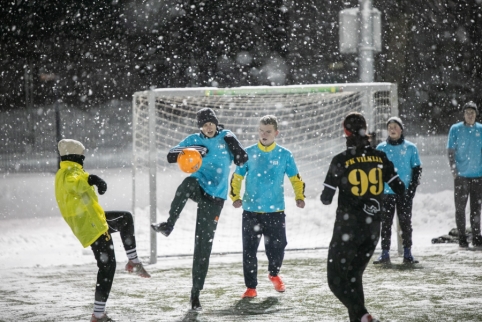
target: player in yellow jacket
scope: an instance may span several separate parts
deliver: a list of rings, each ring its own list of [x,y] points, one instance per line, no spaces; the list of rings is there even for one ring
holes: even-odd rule
[[[84,248],[90,246],[96,259],[98,268],[96,288],[95,293],[94,309],[90,322],[97,322],[114,321],[105,314],[106,303],[111,289],[116,267],[116,261],[113,243],[110,233],[119,231],[128,259],[125,269],[142,277],[150,277],[137,257],[133,218],[131,212],[119,211],[109,211],[105,212],[98,202],[98,198],[93,185],[97,186],[98,193],[102,195],[106,192],[107,188],[105,181],[95,175],[91,175],[83,170],[84,153],[85,149],[80,141],[65,139],[58,142],[58,148],[61,159],[60,166],[55,179],[55,193],[59,209],[63,217]]]

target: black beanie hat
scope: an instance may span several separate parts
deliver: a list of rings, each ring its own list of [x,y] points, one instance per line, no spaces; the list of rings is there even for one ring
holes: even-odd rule
[[[197,119],[198,127],[201,128],[205,123],[209,122],[214,123],[217,127],[218,123],[218,120],[214,111],[210,108],[203,108],[197,112]]]
[[[343,123],[344,131],[345,129],[345,134],[348,136],[354,135],[355,136],[360,136],[362,137],[366,135],[367,125],[366,121],[363,115],[357,112],[350,112],[346,117]]]
[[[475,102],[471,101],[470,101],[468,102],[464,105],[464,106],[463,110],[465,111],[467,109],[471,109],[475,110],[477,116],[479,114],[477,106]]]

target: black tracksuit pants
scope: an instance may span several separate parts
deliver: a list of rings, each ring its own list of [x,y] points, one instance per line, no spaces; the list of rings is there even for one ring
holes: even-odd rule
[[[195,236],[195,242],[193,258],[192,275],[193,287],[192,285],[191,296],[195,297],[199,296],[200,292],[203,288],[209,266],[209,262],[215,233],[218,221],[224,204],[224,200],[219,198],[214,198],[206,194],[200,186],[196,178],[191,177],[187,177],[179,186],[172,202],[169,214],[168,222],[174,226],[188,199],[190,199],[197,203],[197,212]]]
[[[456,212],[455,216],[459,239],[459,244],[464,245],[467,243],[466,228],[466,219],[465,210],[469,196],[470,196],[470,222],[472,230],[472,234],[473,238],[472,243],[478,246],[482,246],[482,241],[480,227],[482,195],[482,178],[476,178],[456,177],[454,181],[454,196]]]
[[[383,205],[384,211],[382,212],[381,231],[381,245],[383,250],[390,250],[392,230],[392,226],[396,209],[402,234],[402,242],[404,248],[411,248],[412,244],[412,220],[411,222],[412,215],[413,199],[406,196],[407,195],[386,194],[383,198]]]
[[[337,213],[337,217],[335,222],[332,239],[329,248],[327,264],[327,269],[328,285],[333,293],[348,309],[349,317],[351,322],[360,321],[361,317],[368,312],[365,306],[364,292],[363,287],[363,274],[378,243],[380,232],[380,221],[368,215],[356,215],[341,213]]]
[[[109,228],[108,232],[98,238],[91,246],[93,252],[96,259],[98,268],[96,288],[95,291],[95,301],[106,302],[109,296],[115,273],[116,265],[116,261],[113,242],[110,234],[116,232],[120,232],[121,239],[125,250],[128,251],[136,248],[136,244],[133,218],[131,212],[119,211],[106,211],[105,214]]]
[[[264,237],[265,250],[268,260],[268,271],[271,276],[277,276],[281,268],[283,262],[285,249],[287,244],[285,224],[285,212],[259,213],[243,211],[242,220],[243,259],[243,268],[245,283],[246,287],[255,289],[257,285],[257,271],[258,267],[257,252],[262,235]]]

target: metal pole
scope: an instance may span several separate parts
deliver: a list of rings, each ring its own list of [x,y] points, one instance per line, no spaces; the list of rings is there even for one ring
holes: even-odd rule
[[[372,4],[371,0],[359,0],[360,6],[360,32],[359,55],[359,72],[360,82],[373,82],[374,77],[373,60],[374,45],[373,44],[373,24],[371,12],[372,12]]]
[[[150,211],[150,223],[154,223],[157,222],[157,173],[157,163],[156,134],[156,117],[155,94],[153,91],[148,91],[148,104],[149,126],[149,177]],[[151,229],[149,229],[150,233],[150,242],[151,246],[150,263],[153,264],[157,262],[157,233]]]

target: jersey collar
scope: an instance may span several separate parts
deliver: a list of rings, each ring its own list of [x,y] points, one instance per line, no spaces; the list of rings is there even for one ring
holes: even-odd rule
[[[276,146],[276,142],[274,142],[270,145],[269,146],[265,146],[258,141],[258,145],[257,145],[260,150],[264,152],[271,152]]]

